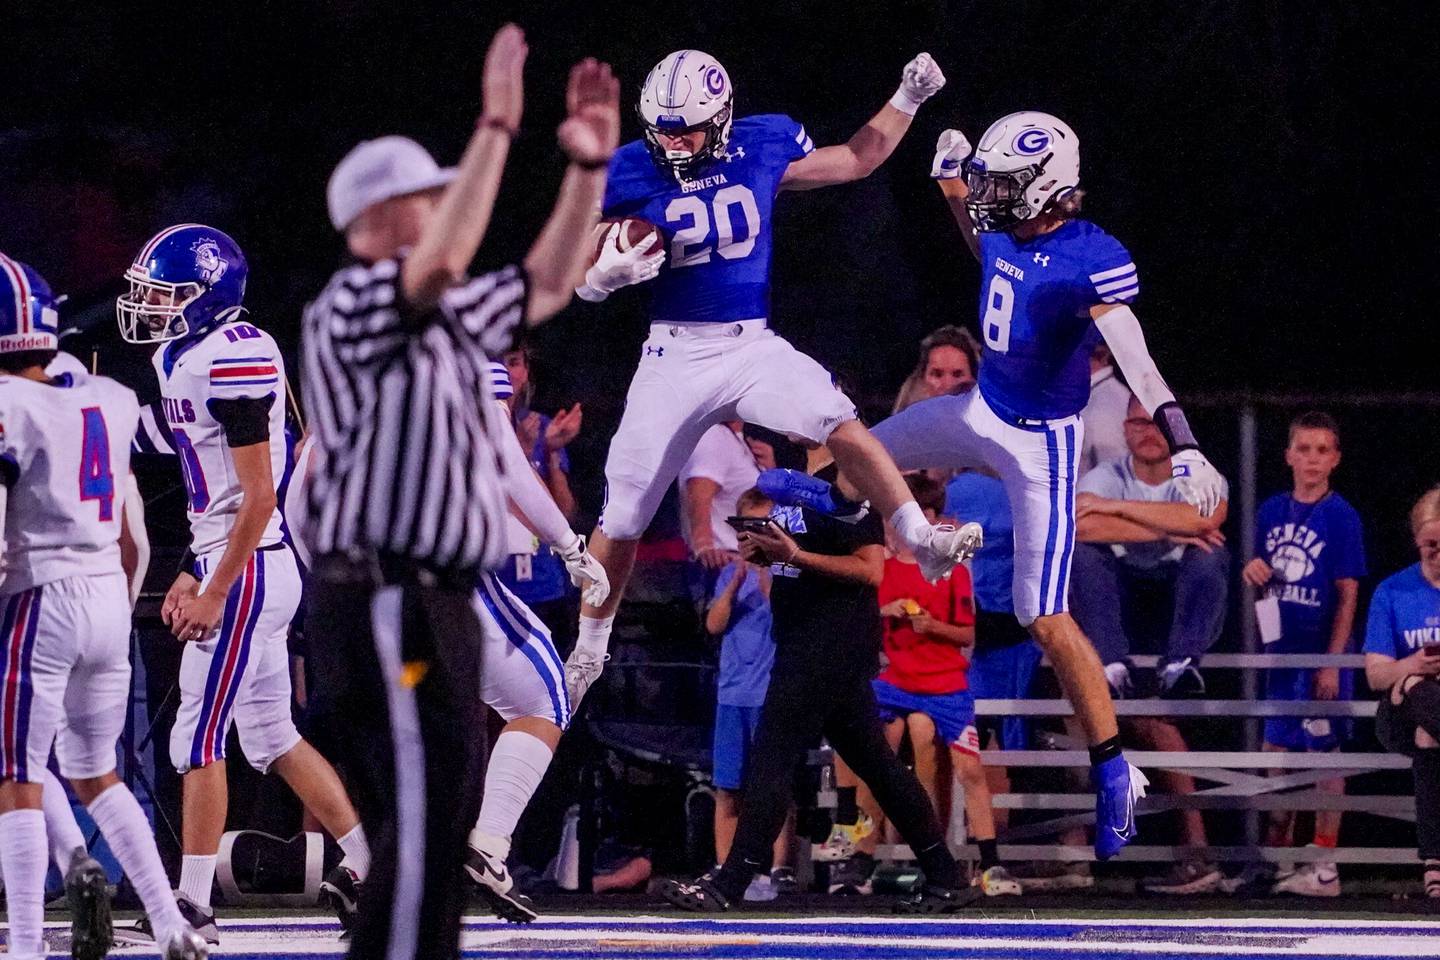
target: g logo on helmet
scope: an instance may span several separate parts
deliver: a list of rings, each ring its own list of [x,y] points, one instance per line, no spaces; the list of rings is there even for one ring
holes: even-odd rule
[[[718,67],[712,66],[705,72],[704,79],[704,84],[707,92],[713,96],[718,96],[723,92],[725,84],[724,76]]]
[[[1022,155],[1031,156],[1041,153],[1049,147],[1051,142],[1051,136],[1046,130],[1035,128],[1030,128],[1020,132],[1014,139],[1012,146],[1014,152]]]
[[[220,257],[218,245],[213,239],[206,238],[196,242],[191,248],[196,255],[196,267],[203,281],[212,286],[222,278],[228,268],[228,262]]]

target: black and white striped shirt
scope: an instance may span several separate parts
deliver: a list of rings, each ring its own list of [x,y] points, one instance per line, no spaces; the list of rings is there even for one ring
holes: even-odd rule
[[[499,431],[508,428],[485,400],[491,392],[487,357],[507,351],[524,314],[528,284],[523,270],[514,265],[476,278],[445,292],[438,307],[421,316],[406,307],[397,260],[342,268],[304,313],[304,396],[320,457],[308,488],[306,529],[314,555],[375,550],[403,557],[439,571],[466,572],[496,565],[504,558],[505,500],[500,484]]]

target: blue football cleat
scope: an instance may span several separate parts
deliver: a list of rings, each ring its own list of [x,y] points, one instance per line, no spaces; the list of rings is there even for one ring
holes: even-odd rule
[[[793,469],[773,468],[761,472],[756,482],[757,488],[778,505],[802,507],[824,515],[851,522],[857,522],[869,512],[865,503],[857,504],[844,497],[828,482]]]
[[[1092,781],[1097,792],[1095,838],[1094,848],[1098,860],[1105,861],[1114,856],[1137,835],[1135,812],[1136,801],[1145,795],[1148,779],[1121,755],[1092,768]]]

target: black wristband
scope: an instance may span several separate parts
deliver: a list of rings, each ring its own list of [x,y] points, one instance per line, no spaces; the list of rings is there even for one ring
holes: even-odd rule
[[[518,135],[518,130],[513,126],[501,118],[490,116],[481,116],[477,121],[477,128],[498,130],[503,133],[512,140]]]
[[[611,159],[607,157],[603,159],[593,160],[580,160],[571,158],[570,163],[582,170],[589,171],[594,171],[607,168]]]
[[[192,547],[187,546],[186,550],[182,556],[178,572],[195,576],[195,567],[197,559]]]
[[[1183,450],[1198,449],[1198,443],[1191,430],[1184,412],[1174,400],[1161,405],[1154,411],[1153,420],[1167,442],[1172,455]]]

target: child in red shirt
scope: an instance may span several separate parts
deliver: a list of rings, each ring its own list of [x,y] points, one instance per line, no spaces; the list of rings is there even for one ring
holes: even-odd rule
[[[962,566],[934,585],[925,580],[912,553],[892,537],[878,594],[883,620],[883,651],[888,664],[872,683],[890,744],[896,749],[908,731],[914,753],[915,772],[943,818],[940,795],[943,754],[941,744],[948,745],[955,773],[962,783],[968,829],[982,856],[979,883],[987,895],[1019,894],[1019,885],[999,863],[991,798],[981,762],[974,707],[966,675],[975,638],[975,611],[969,570]],[[944,505],[944,488],[921,473],[906,476],[912,494],[933,523]],[[879,809],[863,787],[858,791],[861,807],[878,822]]]

